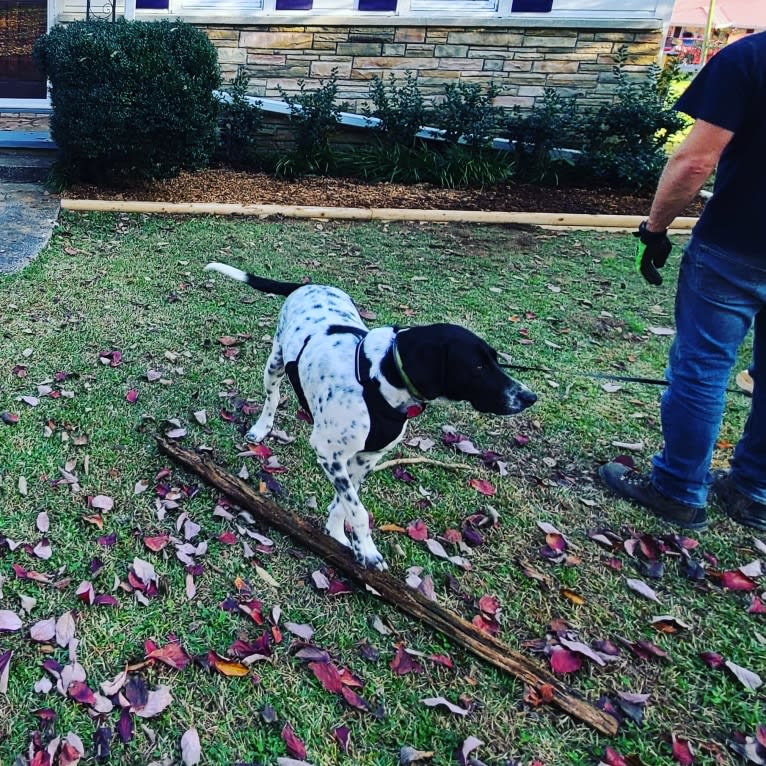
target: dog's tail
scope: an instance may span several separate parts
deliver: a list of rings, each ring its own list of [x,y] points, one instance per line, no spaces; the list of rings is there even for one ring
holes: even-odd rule
[[[283,296],[287,296],[304,285],[300,283],[295,283],[283,282],[259,277],[236,268],[229,265],[217,262],[211,262],[204,267],[204,271],[216,271],[232,279],[246,283],[253,289],[266,293],[270,293]]]

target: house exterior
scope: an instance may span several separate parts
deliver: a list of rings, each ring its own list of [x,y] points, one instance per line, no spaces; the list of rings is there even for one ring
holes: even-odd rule
[[[43,9],[46,26],[96,15],[119,15],[144,20],[178,18],[203,28],[216,47],[224,77],[230,80],[241,66],[250,74],[251,95],[279,98],[279,85],[287,92],[296,92],[302,79],[308,89],[336,70],[340,98],[354,111],[366,103],[370,79],[411,71],[425,96],[443,93],[444,85],[459,78],[478,83],[493,82],[503,90],[495,103],[505,107],[531,107],[549,86],[568,94],[579,94],[583,103],[606,103],[614,94],[613,63],[620,46],[628,47],[628,70],[639,73],[656,61],[667,33],[673,0],[405,0],[114,0],[116,7],[109,5],[110,0],[0,0],[0,111],[6,115],[42,114],[46,106],[44,82],[30,83],[31,73],[18,63],[28,53],[30,37],[39,34]],[[13,10],[23,9],[36,25],[32,33],[12,29]],[[18,81],[26,77],[24,88],[14,86],[14,70]]]

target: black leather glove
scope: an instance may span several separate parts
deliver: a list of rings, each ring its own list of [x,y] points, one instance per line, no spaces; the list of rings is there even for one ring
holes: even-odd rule
[[[661,285],[663,280],[658,270],[664,266],[672,248],[672,244],[667,236],[667,229],[660,232],[651,232],[647,230],[647,221],[642,221],[638,230],[633,235],[638,238],[636,249],[636,268],[648,283],[657,286]]]

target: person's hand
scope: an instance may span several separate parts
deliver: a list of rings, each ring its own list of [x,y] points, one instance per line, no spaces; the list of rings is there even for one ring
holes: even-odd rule
[[[672,244],[668,238],[666,229],[659,232],[652,232],[647,229],[647,221],[642,221],[634,235],[638,240],[636,247],[636,267],[647,282],[656,286],[661,285],[663,280],[658,270],[664,266],[672,248]]]

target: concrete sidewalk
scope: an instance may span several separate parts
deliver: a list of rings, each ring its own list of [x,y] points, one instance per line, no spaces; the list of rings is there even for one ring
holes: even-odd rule
[[[46,193],[41,183],[22,183],[0,179],[0,274],[15,272],[23,268],[39,253],[49,240],[59,213],[59,198]]]
[[[3,153],[0,157],[0,274],[17,272],[25,267],[47,244],[57,220],[59,211],[59,196],[47,193],[42,182],[47,177],[52,161],[50,153],[42,156],[33,154]]]

